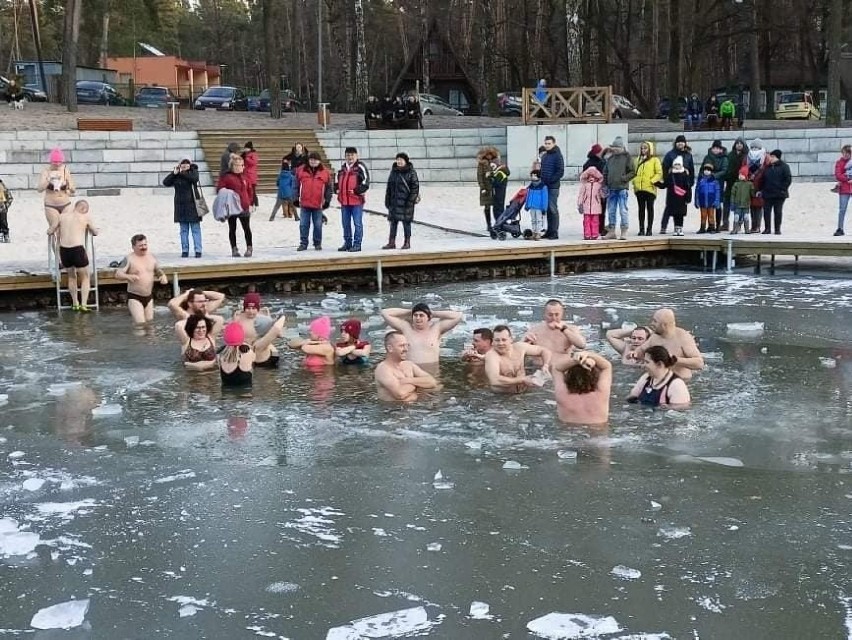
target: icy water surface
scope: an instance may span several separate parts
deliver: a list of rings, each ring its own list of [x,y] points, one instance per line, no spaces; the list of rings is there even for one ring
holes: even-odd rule
[[[71,632],[36,631],[35,638],[389,638],[419,636],[447,639],[536,638],[852,638],[850,507],[852,503],[852,326],[852,281],[839,279],[712,276],[666,271],[588,275],[559,280],[458,284],[375,297],[299,298],[268,301],[302,326],[320,312],[361,317],[377,348],[383,331],[377,309],[418,300],[464,310],[467,320],[446,339],[442,392],[411,407],[377,406],[370,371],[349,369],[317,376],[302,371],[292,353],[279,372],[259,371],[251,397],[221,392],[216,375],[189,376],[180,369],[169,316],[158,314],[156,329],[143,336],[132,335],[123,312],[112,310],[88,317],[33,313],[0,315],[0,389],[3,417],[0,423],[0,637],[31,636],[34,627],[74,626]],[[518,397],[493,396],[454,359],[474,328],[507,321],[520,332],[550,296],[564,299],[594,348],[603,348],[602,327],[647,319],[660,304],[676,305],[680,324],[694,330],[707,357],[707,369],[691,383],[695,408],[682,413],[644,410],[621,401],[640,372],[617,365],[610,428],[592,433],[558,425],[549,388]],[[765,332],[729,334],[727,324],[764,322]]]

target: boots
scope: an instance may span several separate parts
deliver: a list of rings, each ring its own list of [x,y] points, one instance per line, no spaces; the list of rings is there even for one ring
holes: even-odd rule
[[[231,249],[231,253],[232,257],[240,257],[240,253],[237,247],[232,245]]]
[[[616,239],[616,234],[615,227],[613,226],[608,229],[608,230],[604,238],[605,239],[607,240]]]
[[[389,239],[387,244],[381,247],[381,249],[386,250],[396,249],[395,236],[390,234]]]
[[[244,254],[243,253],[244,257],[252,257],[253,253],[253,247],[251,246],[247,246],[247,248]]]
[[[483,208],[483,212],[485,219],[486,223],[487,231],[491,239],[497,239],[497,232],[493,228],[492,223],[491,208],[487,206]]]
[[[674,236],[684,236],[683,229],[682,227],[677,227],[677,225],[674,229]]]
[[[738,222],[735,222],[733,227],[732,234],[739,234],[742,226],[742,223]]]
[[[411,248],[410,243],[410,237],[406,237],[405,236],[403,245],[401,247],[402,250],[407,250]]]
[[[700,228],[697,232],[699,234],[703,234],[707,233],[707,232],[706,228],[703,223]]]
[[[621,240],[627,240],[627,234],[628,226],[624,225],[623,224],[620,228],[620,233],[621,231],[619,238]]]

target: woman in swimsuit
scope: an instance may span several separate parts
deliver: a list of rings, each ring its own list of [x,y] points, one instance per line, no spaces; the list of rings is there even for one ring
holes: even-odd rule
[[[305,367],[315,368],[333,365],[335,361],[335,347],[330,343],[331,321],[328,316],[323,316],[311,322],[309,326],[309,340],[298,339],[290,340],[289,347],[299,349],[306,354],[304,361]]]
[[[204,315],[193,314],[187,318],[184,327],[185,334],[182,338],[182,354],[185,368],[194,371],[208,371],[216,368],[216,346],[213,334],[213,321]]]
[[[684,408],[689,406],[691,400],[689,391],[684,380],[674,373],[673,368],[677,361],[677,357],[669,354],[668,350],[662,346],[653,346],[644,353],[644,367],[646,372],[639,379],[631,391],[627,400],[632,403],[638,403],[649,406],[660,406],[668,408]]]
[[[220,375],[223,387],[240,388],[246,388],[252,386],[253,368],[255,357],[255,352],[245,341],[245,333],[243,327],[238,322],[231,322],[223,329],[223,335],[225,346],[220,355],[219,360]]]
[[[46,219],[50,228],[57,224],[59,216],[71,203],[71,198],[75,195],[76,189],[69,170],[65,164],[65,159],[62,150],[54,147],[49,156],[49,166],[42,170],[37,186],[37,190],[44,193],[44,206]]]
[[[362,365],[368,363],[371,350],[371,346],[369,342],[360,340],[361,322],[355,318],[351,318],[341,325],[341,339],[335,344],[335,351],[336,355],[339,359],[340,364],[347,365]]]

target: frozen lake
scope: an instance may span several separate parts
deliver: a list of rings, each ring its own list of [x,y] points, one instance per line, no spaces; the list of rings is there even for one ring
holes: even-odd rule
[[[382,356],[379,308],[426,299],[434,309],[452,305],[467,317],[446,339],[441,392],[410,407],[377,405],[371,371],[349,368],[316,376],[301,369],[297,355],[285,352],[281,371],[257,371],[251,396],[222,393],[217,375],[188,375],[181,368],[168,314],[158,314],[154,330],[134,336],[122,310],[90,315],[0,314],[0,484],[0,639],[64,617],[77,627],[70,633],[37,631],[35,638],[389,638],[419,636],[445,639],[602,637],[607,638],[852,638],[852,399],[852,280],[833,278],[756,277],[649,271],[587,275],[557,280],[458,284],[386,294],[381,300],[350,292],[345,299],[285,298],[265,301],[301,326],[320,313],[361,318],[375,347],[374,362]],[[616,364],[610,429],[588,432],[559,425],[549,386],[518,397],[494,396],[456,358],[474,328],[507,322],[518,330],[538,318],[545,299],[561,297],[594,348],[605,352],[602,327],[646,321],[658,306],[675,306],[679,324],[696,333],[708,367],[690,383],[694,406],[682,413],[651,411],[622,402],[640,371]],[[764,331],[729,333],[728,324],[757,322]],[[45,607],[89,599],[38,615]]]

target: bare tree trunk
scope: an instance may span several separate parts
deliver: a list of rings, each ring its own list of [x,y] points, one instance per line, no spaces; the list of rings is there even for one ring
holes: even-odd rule
[[[355,10],[355,31],[356,45],[355,68],[355,97],[359,105],[365,103],[369,93],[370,83],[367,61],[366,40],[364,18],[363,0],[355,0],[354,8]]]
[[[841,125],[841,114],[840,110],[841,94],[841,77],[840,73],[842,37],[843,33],[844,0],[831,0],[830,7],[830,14],[828,24],[827,42],[828,46],[828,77],[826,115],[825,123],[827,127],[837,127]]]
[[[107,68],[107,60],[109,53],[109,35],[110,13],[109,4],[102,18],[102,33],[99,56],[100,63],[103,68]]]
[[[281,63],[282,55],[280,41],[277,31],[277,9],[278,3],[274,0],[262,0],[262,14],[265,44],[265,63],[268,76],[267,81],[270,100],[270,117],[279,120],[282,116],[281,93]]]
[[[583,48],[580,31],[580,0],[564,0],[564,11],[566,23],[566,52],[567,82],[568,86],[578,86],[582,84],[582,76],[581,61],[583,56],[588,55],[587,51]]]
[[[650,73],[648,77],[648,103],[652,109],[656,107],[656,104],[659,98],[658,70],[661,68],[659,64],[660,30],[660,12],[658,0],[650,0],[650,45],[648,55],[648,63],[650,67]]]
[[[669,62],[669,74],[667,84],[667,91],[671,106],[669,118],[671,122],[678,122],[680,118],[678,105],[680,93],[680,82],[683,70],[682,56],[680,8],[680,0],[672,0],[669,5],[669,31],[670,35],[668,56]]]
[[[410,50],[406,31],[405,27],[403,14],[401,11],[397,11],[397,20],[404,61],[405,60],[407,62],[410,56]]]
[[[536,8],[533,50],[535,53],[532,66],[534,75],[536,79],[540,78],[544,75],[543,62],[544,51],[543,46],[543,36],[545,13],[545,4],[546,0],[538,0]]]
[[[758,15],[758,4],[759,0],[751,0],[752,4],[751,11],[751,22],[752,32],[750,38],[750,117],[755,119],[759,116],[761,109],[760,101],[761,85],[760,52],[760,37]]]
[[[76,92],[76,75],[80,18],[82,0],[65,0],[65,10],[63,30],[63,88],[66,107],[69,112],[78,112]]]
[[[582,54],[581,59],[581,69],[582,85],[590,87],[593,83],[593,75],[591,62],[592,52],[592,22],[590,19],[590,9],[589,5],[592,0],[583,0],[580,28],[580,38]]]
[[[423,42],[422,59],[422,68],[423,72],[422,79],[423,86],[421,91],[430,92],[431,82],[431,74],[430,63],[431,53],[429,49],[429,45],[428,34],[429,26],[428,2],[421,2],[420,7],[421,13],[420,17],[422,38],[424,38]]]

